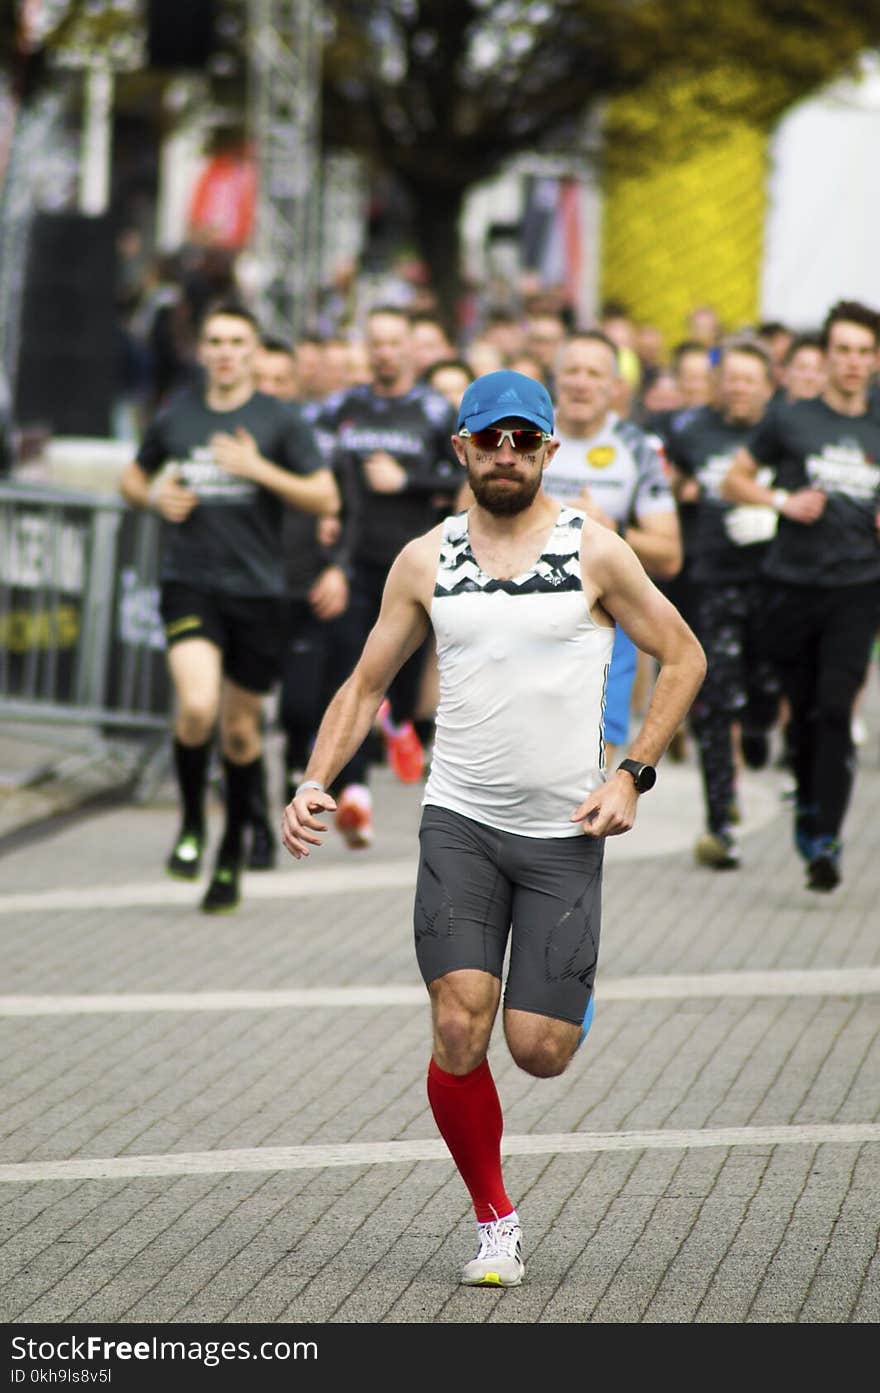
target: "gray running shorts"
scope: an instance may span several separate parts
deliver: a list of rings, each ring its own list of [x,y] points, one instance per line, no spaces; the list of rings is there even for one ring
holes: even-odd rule
[[[414,927],[417,961],[425,983],[457,969],[484,970],[501,980],[509,940],[510,952],[504,1006],[581,1024],[592,993],[599,948],[602,870],[604,841],[581,836],[549,839],[535,838],[500,831],[443,808],[427,805],[423,810],[419,835],[421,848],[414,907]]]

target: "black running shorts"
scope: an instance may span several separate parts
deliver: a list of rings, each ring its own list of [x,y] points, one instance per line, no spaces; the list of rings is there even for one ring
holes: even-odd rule
[[[455,970],[478,969],[501,979],[509,938],[510,958],[504,997],[504,1006],[581,1024],[593,990],[599,948],[602,871],[604,840],[578,836],[549,839],[526,837],[494,829],[448,810],[428,804],[423,810],[419,836],[421,849],[414,906],[415,949],[424,983]]]
[[[160,609],[167,647],[190,638],[208,639],[222,651],[224,673],[245,690],[257,694],[268,693],[280,677],[285,636],[283,600],[275,597],[242,597],[202,592],[182,583],[168,581],[161,586]]]

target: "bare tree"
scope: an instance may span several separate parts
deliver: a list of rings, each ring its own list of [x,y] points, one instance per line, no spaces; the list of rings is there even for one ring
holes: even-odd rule
[[[659,155],[667,159],[711,136],[726,119],[748,120],[766,128],[788,106],[854,64],[859,54],[880,44],[880,0],[738,0],[724,5],[713,0],[314,0],[321,5],[325,31],[322,86],[323,147],[357,150],[374,169],[389,172],[408,197],[415,239],[444,304],[456,303],[459,277],[458,227],[465,194],[474,184],[496,174],[513,155],[535,151],[584,160],[586,120],[619,94],[640,94],[655,113],[669,103],[667,148],[657,148],[657,120],[650,122],[650,139],[633,118],[605,122],[602,158],[625,158],[630,168]],[[77,26],[89,25],[106,40],[116,27],[131,26],[131,0],[51,0],[58,24],[45,37],[46,46],[69,41]],[[40,54],[16,65],[24,93],[46,75]],[[14,24],[0,24],[0,64],[14,64]],[[684,86],[692,91],[685,118],[669,99]],[[241,15],[245,0],[217,0]],[[227,78],[221,104],[228,110],[232,94]]]
[[[336,0],[326,6],[332,21],[324,61],[324,143],[356,148],[375,165],[390,170],[409,198],[415,238],[444,303],[455,303],[459,284],[458,224],[465,195],[473,184],[493,175],[513,156],[526,151],[584,158],[587,114],[597,112],[615,95],[642,92],[656,107],[683,78],[695,84],[690,127],[672,121],[668,128],[690,145],[718,130],[718,121],[735,117],[768,126],[787,106],[854,62],[858,54],[880,42],[880,0],[792,0],[738,0],[734,5],[707,0],[426,0]],[[635,121],[609,128],[604,150],[633,162],[651,158]]]

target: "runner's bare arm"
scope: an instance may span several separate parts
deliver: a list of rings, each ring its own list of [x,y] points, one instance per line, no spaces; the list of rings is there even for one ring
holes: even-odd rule
[[[720,483],[720,494],[727,500],[743,504],[753,504],[772,507],[781,515],[792,521],[808,525],[817,521],[823,514],[828,499],[822,490],[808,485],[790,492],[770,484],[758,482],[759,465],[748,449],[740,447],[734,456],[731,466]]]
[[[759,483],[756,476],[759,470],[758,463],[746,447],[742,446],[736,450],[730,466],[719,487],[721,496],[729,501],[742,504],[773,505],[774,490]]]
[[[601,619],[603,611],[621,625],[638,648],[656,658],[660,666],[642,726],[626,752],[634,759],[652,765],[658,762],[690,708],[705,676],[706,661],[701,645],[676,608],[653,583],[628,545],[606,529],[597,528],[586,531],[582,556],[582,577],[586,596],[592,597],[594,616]],[[572,821],[582,821],[586,833],[592,836],[617,835],[633,826],[637,799],[634,783],[628,774],[616,774],[587,797],[572,814]]]
[[[286,504],[304,512],[317,515],[336,514],[340,508],[340,496],[332,470],[327,465],[303,476],[286,469],[261,456],[254,437],[241,426],[233,434],[219,432],[212,436],[210,441],[216,462],[229,473],[248,479],[280,496]]]
[[[627,526],[622,534],[650,575],[660,579],[671,579],[680,573],[683,560],[680,526],[677,514],[671,511],[645,514]]]
[[[152,508],[168,521],[178,523],[184,521],[198,504],[198,495],[181,483],[173,466],[164,468],[155,476],[149,476],[135,459],[123,468],[119,481],[119,490],[122,497],[133,506],[143,508]]]

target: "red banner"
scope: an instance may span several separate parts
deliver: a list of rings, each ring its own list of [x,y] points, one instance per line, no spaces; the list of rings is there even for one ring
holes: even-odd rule
[[[257,172],[253,161],[243,154],[224,153],[211,156],[198,178],[191,200],[189,214],[189,230],[194,239],[215,246],[238,250],[248,243],[253,227],[257,187]]]

